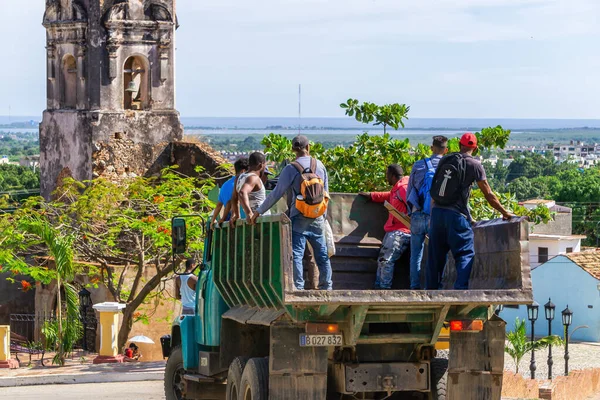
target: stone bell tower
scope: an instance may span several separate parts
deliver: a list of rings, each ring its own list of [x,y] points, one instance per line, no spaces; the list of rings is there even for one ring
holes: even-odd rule
[[[183,130],[175,104],[175,32],[177,25],[175,10],[176,0],[47,0],[43,23],[47,33],[47,105],[40,128],[41,192],[47,199],[56,186],[59,176],[71,176],[80,181],[101,177],[117,180],[125,177],[145,174],[169,144],[182,139]]]

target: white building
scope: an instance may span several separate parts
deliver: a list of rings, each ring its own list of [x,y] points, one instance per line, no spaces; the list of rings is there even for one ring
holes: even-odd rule
[[[586,238],[586,236],[572,234],[572,211],[570,208],[557,205],[555,201],[534,199],[522,203],[523,206],[529,209],[533,209],[541,205],[549,208],[551,212],[555,213],[554,220],[547,224],[543,224],[532,226],[532,232],[529,236],[530,240],[529,246],[530,258],[530,264],[532,268],[536,267],[559,255],[581,252],[581,240]]]
[[[20,166],[34,169],[35,170],[39,168],[39,164],[40,158],[39,156],[27,156],[20,159],[19,164]]]
[[[10,163],[9,160],[8,156],[1,156],[0,159],[0,164],[8,164]]]

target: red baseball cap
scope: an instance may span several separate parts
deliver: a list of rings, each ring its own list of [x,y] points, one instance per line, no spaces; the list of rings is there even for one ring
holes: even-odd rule
[[[469,132],[463,135],[460,140],[460,144],[468,148],[474,149],[477,148],[477,137],[473,134]]]

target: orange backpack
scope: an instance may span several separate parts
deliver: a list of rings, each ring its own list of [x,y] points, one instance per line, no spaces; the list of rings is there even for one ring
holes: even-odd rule
[[[316,159],[312,158],[310,168],[304,169],[300,163],[297,162],[291,163],[299,172],[302,178],[300,186],[300,195],[296,196],[295,206],[302,215],[308,218],[315,219],[325,214],[329,200],[329,195],[325,189],[323,180],[316,174],[317,167],[317,163]]]

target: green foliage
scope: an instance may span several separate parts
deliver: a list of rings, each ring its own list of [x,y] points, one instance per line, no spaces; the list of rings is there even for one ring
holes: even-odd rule
[[[540,350],[552,345],[552,346],[563,345],[563,340],[559,337],[555,335],[549,336],[533,341],[528,340],[526,329],[526,320],[522,320],[516,318],[514,330],[507,334],[507,340],[508,344],[505,347],[505,351],[513,360],[516,366],[516,373],[519,373],[519,366],[520,362],[525,355],[533,350]]]
[[[547,155],[543,155],[535,153],[514,153],[515,158],[508,168],[508,174],[506,178],[507,183],[521,177],[529,178],[544,177],[555,175],[560,171],[568,168],[568,164],[560,164],[556,163],[551,154]]]
[[[495,193],[499,200],[506,210],[518,216],[527,217],[530,222],[536,225],[542,223],[547,223],[552,220],[553,215],[547,207],[541,205],[532,210],[529,210],[519,204],[515,195],[508,193]],[[502,217],[499,213],[489,205],[481,191],[478,189],[472,191],[470,202],[470,206],[473,219],[476,221]]]
[[[38,197],[29,199],[13,214],[0,215],[0,263],[15,274],[29,275],[36,281],[47,283],[56,278],[55,272],[46,265],[34,265],[24,257],[32,255],[47,255],[51,249],[40,245],[40,238],[49,238],[52,232],[69,232],[63,235],[55,235],[55,240],[72,249],[70,254],[61,255],[57,250],[53,256],[57,261],[57,268],[67,282],[74,274],[87,275],[90,285],[105,284],[116,301],[127,304],[119,337],[120,346],[125,341],[133,323],[136,310],[150,301],[155,307],[164,297],[160,282],[176,268],[171,257],[171,218],[177,215],[199,214],[206,220],[214,205],[207,197],[209,191],[214,188],[214,181],[210,179],[191,178],[178,173],[176,168],[168,168],[157,178],[136,178],[120,183],[115,183],[102,179],[84,182],[67,179],[54,195],[55,199],[48,202]],[[189,218],[187,228],[189,256],[202,254],[204,230],[200,218]],[[69,257],[75,257],[77,263],[67,263]],[[131,283],[124,276],[135,276]],[[37,234],[30,237],[28,232]]]
[[[4,218],[0,225],[5,228],[10,225],[12,236],[4,236],[0,248],[0,265],[6,265],[13,274],[28,275],[46,283],[55,280],[57,284],[58,305],[57,310],[56,333],[48,328],[49,339],[55,340],[57,351],[55,359],[56,363],[63,366],[66,354],[71,351],[81,332],[81,328],[78,318],[78,296],[76,290],[70,283],[74,278],[73,246],[74,242],[74,236],[68,233],[64,234],[60,229],[54,228],[48,220],[42,215],[28,212],[17,219]],[[53,260],[54,268],[35,266],[30,267],[21,254],[27,254],[28,251],[32,254],[46,254]],[[66,314],[64,320],[62,312],[61,289],[64,290],[65,298]],[[5,229],[2,235],[8,235]]]
[[[17,165],[7,164],[2,164],[0,167],[0,192],[37,189],[40,187],[40,180],[39,169],[35,171],[33,169]]]
[[[510,138],[511,132],[510,130],[505,130],[499,125],[495,127],[491,127],[483,128],[480,132],[476,132],[475,134],[477,138],[480,151],[484,151],[493,149],[497,148],[504,149]]]
[[[353,144],[347,147],[338,146],[329,150],[315,144],[311,148],[311,154],[322,161],[329,173],[329,186],[331,192],[353,193],[388,190],[385,174],[388,164],[400,164],[407,175],[415,162],[426,157],[431,154],[430,148],[421,144],[416,147],[411,146],[408,138],[401,140],[392,138],[389,134],[379,135],[369,135],[365,133],[358,136]],[[293,160],[295,156],[291,149],[291,141],[282,135],[271,134],[262,139],[268,159],[281,164]],[[507,194],[500,194],[499,198],[505,207],[520,216],[527,216],[536,223],[547,223],[551,218],[549,210],[543,207],[530,211],[518,205],[515,197]],[[471,199],[471,206],[475,220],[495,218],[499,215],[487,202],[481,193],[476,189]],[[487,140],[488,145],[502,145],[505,141],[505,136]],[[502,128],[490,128],[494,135],[500,136],[498,132]],[[485,129],[481,132],[491,132]]]
[[[37,131],[36,133],[24,132],[8,132],[0,131],[0,156],[9,156],[10,161],[18,161],[21,157],[37,155],[39,154],[39,141]]]
[[[408,119],[408,114],[410,107],[405,104],[400,104],[396,103],[380,106],[373,103],[363,102],[361,105],[357,99],[350,99],[345,103],[339,105],[344,109],[347,116],[353,117],[359,122],[370,124],[374,122],[375,126],[383,126],[384,130],[384,134],[387,133],[387,126],[391,127],[397,130],[401,127],[404,128],[404,119]]]

